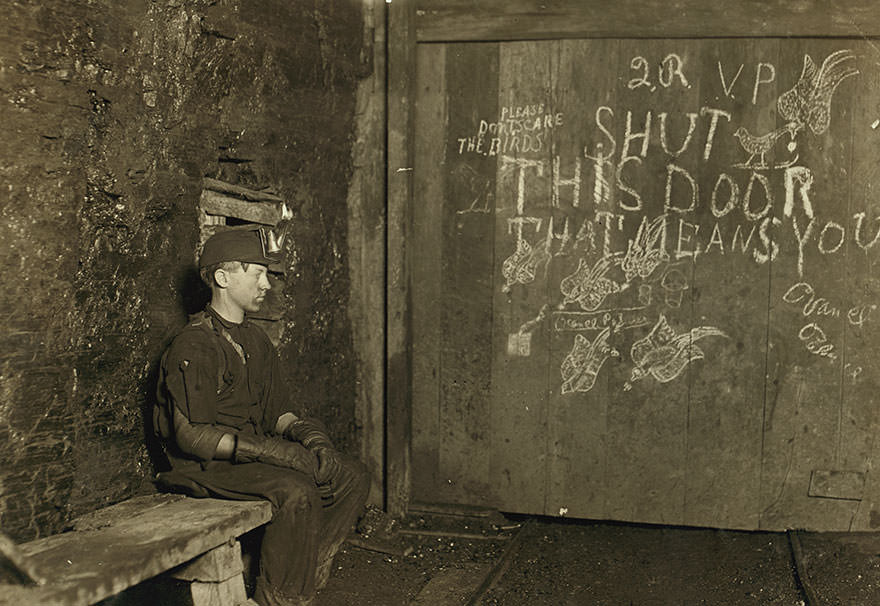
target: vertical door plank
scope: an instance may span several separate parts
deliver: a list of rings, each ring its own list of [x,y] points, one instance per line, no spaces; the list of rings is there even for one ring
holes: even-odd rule
[[[759,236],[767,199],[757,180],[747,196],[753,172],[771,183],[781,170],[746,166],[748,155],[734,134],[740,126],[757,135],[775,130],[776,83],[761,84],[755,95],[755,79],[770,80],[768,63],[776,63],[777,41],[712,40],[699,43],[699,54],[694,57],[694,69],[699,70],[699,102],[692,110],[700,112],[698,160],[700,197],[693,223],[700,225],[697,239],[701,250],[695,260],[693,278],[689,293],[693,307],[693,348],[705,358],[692,362],[689,410],[686,524],[756,529],[758,521],[762,425],[766,353],[770,264]],[[748,196],[755,211],[743,211],[743,199]],[[768,163],[783,156],[767,155]],[[712,333],[714,327],[724,334]]]
[[[770,335],[774,347],[784,352],[785,364],[780,366],[775,404],[765,420],[761,529],[802,528],[847,529],[855,504],[844,500],[809,495],[813,472],[839,470],[841,379],[844,362],[841,349],[846,315],[834,310],[843,304],[841,295],[847,291],[843,241],[837,249],[839,231],[826,232],[823,247],[821,235],[827,222],[846,222],[851,146],[851,115],[853,83],[849,77],[828,97],[830,122],[823,124],[818,113],[804,114],[806,123],[795,139],[798,162],[792,167],[810,171],[809,205],[803,196],[807,182],[794,186],[790,213],[785,213],[785,196],[781,195],[773,213],[779,221],[776,231],[780,254],[771,262]],[[794,86],[801,74],[806,54],[820,68],[830,54],[850,46],[850,41],[794,40],[781,42],[777,73],[780,95]],[[809,305],[809,298],[826,299],[827,304]]]
[[[484,505],[492,502],[489,487],[489,463],[490,401],[492,362],[493,246],[495,231],[493,212],[497,157],[489,155],[491,140],[488,132],[481,135],[481,124],[491,122],[497,114],[498,48],[497,44],[459,44],[448,46],[446,67],[448,115],[445,138],[439,137],[430,143],[445,151],[445,159],[437,172],[446,183],[446,198],[442,208],[442,270],[438,278],[441,285],[438,311],[441,318],[440,351],[441,359],[439,445],[439,488],[444,501]]]
[[[551,56],[552,114],[555,125],[548,132],[552,152],[551,181],[555,199],[551,214],[554,222],[550,248],[553,255],[550,273],[547,318],[550,328],[550,362],[547,454],[549,458],[546,514],[588,518],[605,517],[606,451],[608,392],[608,367],[617,356],[614,346],[617,335],[601,321],[607,311],[616,308],[615,296],[603,301],[596,307],[569,288],[581,261],[592,266],[601,258],[602,242],[596,237],[597,213],[612,211],[610,201],[602,198],[603,188],[596,188],[596,180],[607,178],[607,159],[596,169],[597,146],[607,143],[596,125],[596,115],[600,108],[615,106],[617,70],[615,63],[617,42],[610,39],[554,42]]]
[[[447,202],[446,182],[444,178],[444,146],[437,143],[444,141],[447,135],[446,45],[418,45],[417,50],[417,78],[415,113],[415,150],[413,216],[413,239],[420,244],[413,247],[412,261],[413,283],[412,297],[413,383],[412,417],[413,421],[412,447],[413,467],[417,472],[412,475],[413,499],[430,501],[437,499],[440,433],[440,348],[442,336],[441,323],[441,267],[443,246],[442,211]]]
[[[851,530],[875,530],[880,527],[880,474],[874,470],[880,460],[880,442],[877,438],[880,427],[880,415],[876,405],[876,394],[880,393],[880,366],[877,353],[880,349],[880,314],[877,309],[880,293],[879,267],[876,258],[880,239],[876,238],[880,224],[880,165],[876,162],[880,155],[880,114],[875,100],[880,89],[880,68],[877,64],[878,52],[871,43],[861,42],[853,47],[858,57],[860,74],[847,83],[853,90],[852,141],[852,186],[850,192],[850,207],[846,217],[848,234],[847,264],[848,282],[847,299],[844,306],[847,312],[843,353],[843,402],[841,466],[849,470],[864,474],[864,487],[857,508]]]
[[[671,228],[652,223],[664,214],[667,164],[658,140],[657,108],[672,108],[683,93],[688,94],[674,78],[670,87],[659,85],[658,65],[677,45],[661,40],[622,40],[617,63],[619,81],[613,124],[617,142],[614,159],[619,177],[614,183],[617,204],[609,227],[611,253],[615,253],[628,286],[625,301],[643,317],[643,322],[622,333],[619,347],[621,362],[610,367],[608,430],[607,512],[610,518],[655,523],[683,524],[688,390],[686,367],[670,368],[681,352],[662,353],[672,344],[667,338],[671,330],[676,336],[689,332],[691,321],[689,304],[670,305],[662,291],[660,277],[674,270],[681,280],[690,281],[690,259],[676,260]],[[640,245],[645,254],[627,255]],[[648,132],[647,146],[640,134]]]
[[[539,320],[540,311],[548,300],[548,260],[544,246],[548,218],[550,157],[548,147],[540,133],[526,128],[522,113],[530,113],[536,108],[547,108],[550,103],[547,75],[550,60],[547,46],[539,43],[502,43],[500,53],[499,116],[509,129],[501,138],[496,191],[494,292],[491,440],[492,447],[491,478],[495,495],[502,504],[516,504],[517,510],[528,513],[543,513],[546,478],[547,401],[549,365],[548,324]]]

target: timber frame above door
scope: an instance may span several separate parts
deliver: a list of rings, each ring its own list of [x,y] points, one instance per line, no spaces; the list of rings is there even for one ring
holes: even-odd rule
[[[870,0],[854,2],[741,2],[733,7],[728,3],[625,0],[612,3],[568,0],[554,3],[533,1],[485,2],[475,9],[472,2],[395,0],[387,5],[388,67],[388,324],[386,462],[387,509],[396,515],[405,512],[412,493],[413,398],[418,398],[421,388],[416,377],[426,369],[419,362],[418,323],[413,321],[414,302],[425,296],[418,291],[417,256],[425,250],[424,230],[417,220],[415,172],[419,170],[417,153],[416,112],[417,86],[428,85],[418,77],[419,46],[495,41],[501,43],[562,40],[622,40],[635,49],[640,39],[649,46],[658,40],[679,39],[690,45],[721,39],[731,48],[741,43],[792,37],[825,39],[820,45],[827,55],[813,57],[818,63],[835,52],[834,40],[871,47],[880,32],[880,6]],[[802,518],[778,511],[761,522],[728,520],[713,511],[699,512],[696,517],[655,519],[635,508],[620,510],[610,507],[605,514],[616,519],[740,527],[784,527]],[[873,495],[865,488],[864,509],[851,516],[850,528],[870,528],[875,504],[880,503],[880,489]],[[800,525],[839,528],[840,522],[826,523],[822,513]],[[533,513],[555,513],[545,505],[526,506],[522,511]],[[828,507],[859,508],[851,503],[837,503],[831,498]],[[865,480],[865,469],[858,469],[848,479]],[[861,419],[870,426],[876,423],[872,415]],[[818,481],[835,482],[833,474]],[[878,148],[864,147],[861,152],[873,152]],[[790,58],[800,58],[801,46]],[[449,141],[436,141],[437,146],[450,145]],[[805,365],[793,365],[802,373]],[[574,42],[563,49],[578,48]],[[778,495],[784,507],[784,495]]]

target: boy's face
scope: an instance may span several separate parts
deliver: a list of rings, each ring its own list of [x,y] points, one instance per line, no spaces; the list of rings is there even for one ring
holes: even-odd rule
[[[240,264],[236,263],[234,269],[229,270],[223,269],[218,270],[226,273],[226,283],[225,288],[230,301],[243,310],[249,312],[255,312],[259,310],[265,298],[267,291],[271,289],[266,266],[253,263],[248,264],[247,270],[243,270]]]

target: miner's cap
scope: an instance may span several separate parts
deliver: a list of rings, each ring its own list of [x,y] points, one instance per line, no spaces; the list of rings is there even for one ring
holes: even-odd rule
[[[232,229],[214,234],[205,242],[199,260],[199,267],[204,268],[221,262],[234,261],[259,264],[276,268],[281,261],[275,254],[266,252],[268,235],[262,227],[258,229]]]

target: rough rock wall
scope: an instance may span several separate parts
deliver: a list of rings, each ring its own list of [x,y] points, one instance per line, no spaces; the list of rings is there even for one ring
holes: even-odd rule
[[[152,489],[152,464],[144,439],[145,416],[154,388],[155,367],[162,350],[203,296],[192,266],[197,232],[196,207],[203,177],[208,176],[258,189],[270,188],[290,201],[295,215],[286,296],[289,303],[281,352],[293,396],[309,412],[325,419],[342,447],[353,451],[355,378],[350,326],[347,318],[346,193],[351,171],[352,119],[357,81],[370,72],[369,53],[364,53],[361,8],[358,0],[0,0],[0,122],[5,126],[0,151],[0,401],[0,529],[18,541],[59,531],[71,517]]]

